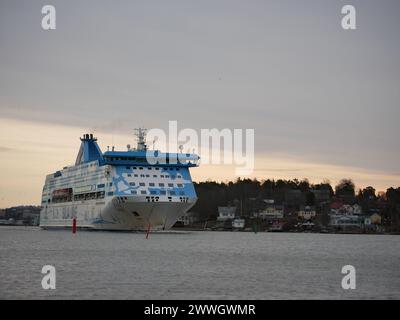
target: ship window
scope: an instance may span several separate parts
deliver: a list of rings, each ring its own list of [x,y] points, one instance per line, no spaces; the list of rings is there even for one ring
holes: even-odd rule
[[[129,174],[126,176],[130,177],[133,175]]]
[[[130,167],[126,167],[127,171],[128,170],[132,169]]]
[[[171,175],[171,178],[174,179],[175,179],[175,175]]]
[[[169,178],[170,176],[169,175],[165,175],[165,178]]]
[[[175,168],[176,172],[177,171],[181,170],[179,168]]]
[[[145,175],[143,174],[141,174],[140,177],[145,177]]]
[[[148,174],[146,174],[146,177],[150,177],[150,175]]]
[[[105,186],[105,184],[98,184],[97,188],[104,188]]]
[[[169,194],[171,195],[175,195],[175,191],[170,191]]]
[[[154,178],[158,177],[156,176],[158,175],[153,175]]]
[[[166,195],[166,191],[165,190],[161,190],[160,193],[160,195]]]
[[[144,189],[143,191],[142,189],[141,194],[147,194],[147,193]]]
[[[139,170],[143,170],[143,167],[139,167]]]
[[[159,170],[158,166],[157,168],[156,166],[155,170]]]
[[[152,190],[151,189],[150,194],[155,195],[158,193],[154,190]]]
[[[145,186],[145,183],[141,182],[138,184],[141,186]]]
[[[137,194],[137,191],[135,190],[131,190],[131,194]]]
[[[152,170],[152,168],[150,167],[146,168],[149,170]]]
[[[151,187],[154,187],[156,185],[153,183],[149,183],[150,188]]]
[[[163,183],[159,183],[159,187],[164,187],[165,184]]]
[[[112,186],[112,182],[108,184],[110,185],[109,186],[111,187]]]
[[[179,184],[181,183],[177,184],[178,187],[182,188],[183,186],[183,184]]]
[[[108,196],[112,196],[113,194],[113,192],[108,192],[107,194]]]
[[[136,167],[132,167],[133,170],[136,170],[138,168]]]
[[[168,187],[173,187],[173,183],[168,183]]]
[[[185,196],[185,192],[184,191],[180,191],[180,193],[179,194],[183,196],[184,194]]]
[[[96,198],[97,197],[99,199],[103,199],[104,197],[104,193],[105,195],[104,191],[100,192],[97,192]]]
[[[138,177],[138,174],[134,174],[134,177]]]
[[[164,178],[164,175],[160,175],[161,178]]]
[[[135,182],[130,182],[129,185],[131,186],[135,186]]]

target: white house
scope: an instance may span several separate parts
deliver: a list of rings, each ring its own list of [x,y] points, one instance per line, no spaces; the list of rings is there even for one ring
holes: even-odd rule
[[[259,217],[264,220],[273,219],[280,219],[284,217],[284,208],[282,205],[278,205],[270,204],[271,205],[267,205],[266,208],[255,214],[254,215]]]
[[[236,208],[237,207],[218,207],[218,214],[217,221],[223,221],[232,220],[235,218]]]
[[[330,222],[329,224],[333,227],[360,227],[364,221],[362,221],[358,215],[351,215],[335,214],[331,214],[330,217]]]
[[[274,199],[264,199],[263,201],[266,205],[266,207],[262,210],[253,214],[255,217],[259,217],[264,220],[272,219],[276,219],[283,218],[284,211],[282,205],[276,205]]]

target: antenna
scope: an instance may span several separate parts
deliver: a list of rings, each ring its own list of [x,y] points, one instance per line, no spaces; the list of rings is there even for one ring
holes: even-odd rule
[[[136,150],[139,151],[145,151],[147,150],[146,139],[147,130],[143,128],[138,128],[134,130],[134,133],[138,141],[137,142],[137,146]]]

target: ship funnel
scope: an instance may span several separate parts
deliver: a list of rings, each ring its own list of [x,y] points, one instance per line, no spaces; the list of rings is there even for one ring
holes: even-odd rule
[[[79,151],[76,160],[75,165],[77,165],[97,160],[102,160],[103,158],[102,153],[97,143],[97,138],[94,137],[93,134],[85,134],[84,133],[83,138],[80,138],[81,142],[80,150]]]

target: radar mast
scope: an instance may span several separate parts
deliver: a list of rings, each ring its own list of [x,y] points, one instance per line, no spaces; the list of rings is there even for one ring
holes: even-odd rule
[[[137,139],[137,146],[136,150],[139,151],[145,151],[147,150],[146,139],[147,129],[141,128],[136,128],[138,129],[134,129],[134,133]]]

